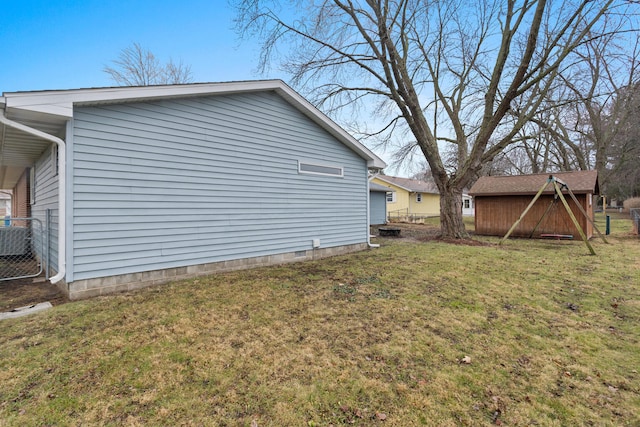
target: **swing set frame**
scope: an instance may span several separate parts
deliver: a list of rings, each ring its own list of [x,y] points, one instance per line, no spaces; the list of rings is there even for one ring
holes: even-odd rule
[[[592,246],[589,242],[584,231],[580,225],[563,194],[562,189],[566,190],[569,195],[584,217],[590,222],[594,229],[602,240],[606,243],[609,243],[597,227],[593,220],[589,216],[566,183],[550,174],[549,177],[530,203],[525,209],[503,238],[498,242],[501,246],[511,234],[547,188],[551,184],[555,190],[554,201],[549,205],[529,236],[531,238],[538,227],[551,210],[552,206],[556,205],[558,199],[561,201],[578,232],[592,255],[596,254]],[[561,235],[541,235],[545,237],[566,238],[573,238],[573,235]]]

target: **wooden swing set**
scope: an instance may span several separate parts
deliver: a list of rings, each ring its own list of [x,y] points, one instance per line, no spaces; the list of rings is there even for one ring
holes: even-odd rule
[[[573,223],[589,250],[592,256],[595,252],[587,237],[575,216],[562,192],[564,188],[568,193],[582,214],[591,224],[599,236],[606,243],[608,243],[605,237],[599,230],[566,183],[550,174],[549,177],[530,203],[505,235],[499,242],[500,245],[508,238],[535,203],[551,183],[555,191],[554,198],[547,208],[544,213],[531,232],[529,236],[531,238],[540,224],[560,199]],[[562,239],[572,239],[574,235],[564,234],[541,234],[540,237]]]

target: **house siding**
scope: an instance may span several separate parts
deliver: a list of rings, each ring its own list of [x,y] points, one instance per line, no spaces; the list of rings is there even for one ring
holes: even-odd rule
[[[469,196],[470,195],[463,194],[462,199],[463,197],[463,202],[462,207],[463,205],[462,212],[463,216],[473,216],[475,211],[474,202],[475,204],[473,197]],[[467,208],[464,207],[464,202],[468,200],[469,207]]]
[[[440,194],[424,193],[419,193],[423,196],[420,202],[417,201],[417,193],[413,192],[408,193],[409,209],[409,214],[420,216],[439,216]]]
[[[57,272],[58,268],[58,227],[57,223],[58,199],[58,176],[55,169],[55,158],[53,154],[56,146],[52,144],[41,155],[35,164],[35,195],[30,194],[30,211],[31,217],[39,221],[42,227],[42,233],[38,233],[34,234],[34,248],[38,256],[44,261],[47,255],[46,250],[42,245],[42,238],[49,244],[48,254],[50,271]],[[51,217],[50,230],[46,230],[47,224],[47,210],[51,210]],[[45,234],[48,233],[48,240]]]
[[[370,225],[378,225],[386,223],[386,193],[382,192],[372,191],[370,193]]]
[[[372,182],[389,188],[395,191],[395,201],[387,203],[387,213],[390,217],[394,217],[406,215],[409,209],[409,193],[404,189],[389,183],[380,180],[375,177]]]
[[[327,248],[360,244],[367,241],[367,162],[273,92],[254,93],[75,108],[74,114],[73,148],[73,197],[71,211],[73,218],[72,247],[73,281],[310,250],[314,239],[320,239],[320,248]],[[345,168],[343,177],[298,173],[298,161]]]
[[[387,211],[390,218],[400,218],[412,215],[425,217],[428,216],[438,216],[440,208],[440,195],[431,193],[422,193],[422,198],[421,202],[416,202],[416,197],[417,193],[407,191],[406,189],[390,183],[374,178],[372,182],[395,190],[396,194],[395,202],[391,202],[387,203]]]

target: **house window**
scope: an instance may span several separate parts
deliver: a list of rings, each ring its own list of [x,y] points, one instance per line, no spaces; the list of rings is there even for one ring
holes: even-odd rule
[[[387,203],[395,203],[396,201],[396,193],[394,192],[387,192],[386,195],[386,199]]]
[[[469,199],[465,199],[463,200],[464,204],[464,209],[469,209],[470,207],[470,201]]]
[[[298,169],[299,173],[312,174],[330,176],[339,177],[343,177],[343,168],[341,167],[308,163],[298,161]]]
[[[422,194],[420,193],[416,193],[416,202],[418,203],[422,202]]]

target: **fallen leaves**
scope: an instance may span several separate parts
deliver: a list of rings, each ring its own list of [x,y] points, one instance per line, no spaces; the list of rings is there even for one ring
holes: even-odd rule
[[[377,412],[375,414],[376,418],[382,421],[386,420],[387,419],[387,415],[385,413]]]

